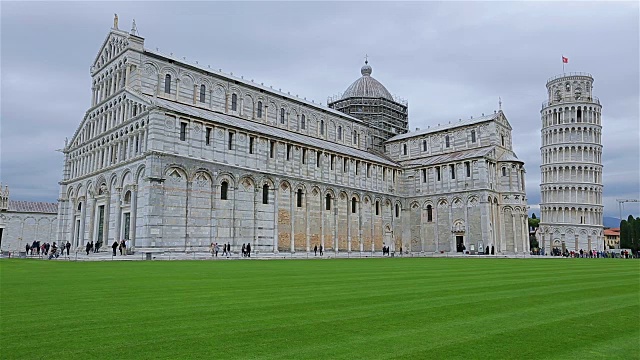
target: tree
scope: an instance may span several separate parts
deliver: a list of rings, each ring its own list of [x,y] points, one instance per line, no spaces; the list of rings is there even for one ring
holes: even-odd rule
[[[637,252],[640,247],[640,217],[634,219],[632,215],[628,216],[627,220],[622,220],[620,224],[620,248],[627,249],[632,249],[633,252]]]
[[[539,227],[540,219],[537,219],[534,217],[528,219],[528,224],[530,228],[536,229]]]
[[[536,213],[532,213],[531,219],[537,219],[536,215],[534,214]]]

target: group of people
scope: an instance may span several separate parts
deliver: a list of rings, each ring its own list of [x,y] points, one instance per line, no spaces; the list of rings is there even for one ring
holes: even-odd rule
[[[91,240],[90,242],[86,244],[86,248],[85,249],[88,256],[90,252],[97,253],[102,245],[104,243],[101,241],[97,241],[94,246],[93,240],[92,242]]]
[[[318,251],[318,247],[316,244],[314,247],[314,256],[317,256]],[[320,256],[323,256],[323,247],[321,244],[319,248],[320,254]]]
[[[242,256],[245,257],[250,257],[251,253],[251,247],[250,243],[247,243],[246,246],[243,242],[242,247]]]
[[[129,241],[124,239],[119,242],[115,239],[114,241],[111,247],[112,247],[112,256],[116,256],[116,253],[119,248],[120,255],[125,255],[127,254],[126,250],[128,246],[127,242]]]
[[[218,255],[220,248],[218,243],[211,243],[210,248],[210,252],[214,257],[218,257]],[[231,247],[230,243],[224,244],[223,242],[223,247],[222,256],[226,256],[228,257],[232,255],[231,251]],[[248,244],[243,244],[242,250],[243,256],[245,256],[245,252],[250,252],[250,245]],[[248,246],[248,251],[247,249]]]
[[[64,250],[66,249],[68,257],[71,245],[68,241],[62,245],[61,254],[58,254],[58,248],[55,241],[51,244],[47,242],[41,244],[41,241],[33,241],[32,244],[27,243],[25,247],[26,254],[40,256],[41,254],[44,256],[49,256],[50,260],[53,257],[57,257],[62,254],[64,254]]]
[[[625,259],[634,258],[634,254],[627,250],[623,250],[616,252],[612,251],[608,251],[586,250],[581,249],[578,251],[570,251],[566,248],[563,253],[560,248],[553,248],[551,252],[551,256],[560,256],[568,258],[621,258]],[[640,257],[640,251],[637,256]]]

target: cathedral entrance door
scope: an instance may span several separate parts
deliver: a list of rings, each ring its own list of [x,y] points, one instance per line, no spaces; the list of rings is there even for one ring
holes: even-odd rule
[[[459,252],[463,252],[464,240],[463,236],[459,235],[457,235],[456,238],[456,251]]]

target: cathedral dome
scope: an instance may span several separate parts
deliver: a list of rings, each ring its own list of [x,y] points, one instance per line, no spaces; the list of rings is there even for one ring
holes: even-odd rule
[[[394,101],[392,96],[388,90],[377,80],[370,76],[372,72],[372,68],[368,65],[368,61],[365,61],[365,65],[361,69],[362,77],[358,79],[349,86],[342,95],[341,99],[354,98],[385,98],[391,101]]]

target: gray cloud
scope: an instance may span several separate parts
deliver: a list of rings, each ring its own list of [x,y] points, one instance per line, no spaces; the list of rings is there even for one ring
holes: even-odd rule
[[[13,198],[56,201],[63,157],[56,151],[75,131],[90,103],[90,66],[111,25],[114,11],[120,15],[120,27],[128,30],[134,17],[146,46],[218,68],[325,104],[328,95],[338,94],[357,78],[365,54],[369,54],[374,76],[393,93],[409,100],[411,128],[435,125],[497,110],[499,96],[503,101],[503,108],[514,129],[514,146],[518,156],[526,162],[528,198],[533,210],[539,202],[540,128],[540,107],[546,96],[545,81],[562,71],[561,54],[570,58],[566,71],[588,71],[595,77],[594,91],[603,104],[605,212],[610,217],[619,214],[615,199],[640,197],[639,31],[638,3],[572,2],[563,3],[515,2],[392,3],[260,2],[241,3],[169,2],[79,2],[31,3],[3,2],[1,15],[1,88],[0,179],[11,186]],[[626,205],[626,210],[640,216],[640,206]]]

